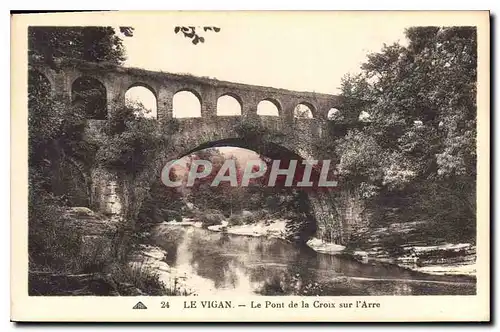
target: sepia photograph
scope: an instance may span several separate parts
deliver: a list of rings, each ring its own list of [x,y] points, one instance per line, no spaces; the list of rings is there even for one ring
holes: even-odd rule
[[[16,55],[24,65],[11,69],[20,72],[19,106],[28,110],[13,107],[12,114],[24,112],[24,145],[16,157],[26,164],[26,194],[22,224],[27,248],[21,253],[27,260],[23,286],[28,297],[38,301],[46,299],[128,297],[127,308],[135,313],[152,306],[168,309],[182,299],[181,309],[282,309],[296,305],[287,298],[302,297],[300,306],[318,311],[381,308],[380,296],[424,298],[477,296],[479,284],[489,285],[488,272],[479,277],[478,255],[488,258],[490,236],[477,228],[489,228],[488,164],[480,169],[479,162],[489,156],[489,73],[478,81],[478,34],[489,43],[488,12],[464,12],[456,15],[465,20],[429,15],[431,22],[424,21],[425,13],[385,12],[241,12],[225,13],[139,12],[120,15],[116,13],[89,13],[85,22],[75,13],[13,15],[13,30],[22,43]],[[478,168],[487,178],[483,188],[483,219],[478,218]],[[478,116],[481,111],[486,137],[478,144]],[[486,89],[486,101],[478,108],[479,88]],[[481,60],[489,71],[489,57]],[[15,29],[18,17],[24,29]],[[235,302],[235,296],[253,301]],[[21,245],[14,236],[12,246]]]

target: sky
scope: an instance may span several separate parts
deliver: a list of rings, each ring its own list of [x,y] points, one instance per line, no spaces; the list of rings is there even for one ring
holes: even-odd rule
[[[176,73],[187,73],[192,75],[216,78],[222,80],[294,90],[338,94],[342,77],[346,74],[359,72],[361,64],[366,60],[367,53],[380,51],[384,44],[400,43],[405,44],[404,30],[409,27],[407,21],[395,16],[389,25],[387,16],[367,14],[346,15],[337,13],[298,15],[278,15],[267,13],[256,15],[228,15],[213,21],[204,21],[197,25],[192,22],[173,22],[160,16],[152,16],[134,23],[133,37],[122,37],[127,56],[124,66]],[[174,117],[185,117],[200,116],[200,103],[190,92],[183,92],[173,97]],[[156,101],[153,94],[140,86],[127,91],[126,98],[130,101],[140,102],[152,112],[148,115],[156,118]],[[195,25],[204,38],[206,42],[195,45],[189,39],[173,32],[176,25]],[[218,109],[219,115],[238,115],[241,111],[239,104],[231,96],[219,99]],[[220,150],[229,157],[232,153],[240,159],[252,159],[257,156],[251,151],[234,148]],[[256,111],[262,115],[277,115],[277,111],[272,104],[263,102]],[[219,26],[220,32],[204,31],[200,26]]]
[[[389,44],[396,42],[405,43],[404,30],[409,27],[406,17],[395,15],[391,17],[361,12],[354,14],[327,12],[323,13],[295,14],[287,13],[279,15],[267,12],[257,14],[241,15],[222,13],[215,19],[204,16],[197,22],[190,16],[188,21],[178,20],[174,23],[165,16],[153,15],[133,23],[134,33],[133,37],[122,37],[127,55],[126,66],[176,73],[187,73],[192,75],[216,78],[222,80],[294,90],[338,94],[342,76],[348,73],[356,73],[370,52],[379,52],[384,43]],[[176,25],[215,26],[221,28],[220,32],[207,31],[202,33],[206,42],[195,45],[189,39],[173,32]],[[196,108],[197,101],[192,97],[177,100],[178,108],[174,98],[174,111],[179,117],[196,115],[191,109]],[[133,100],[139,100],[148,108],[154,108],[154,97],[137,87],[137,92],[131,91],[126,98]],[[231,101],[226,101],[226,116],[240,112]],[[276,111],[268,106],[260,110],[260,114],[270,115]]]
[[[270,14],[254,15],[238,15],[225,17],[222,24],[212,23],[222,29],[217,33],[210,31],[203,33],[206,42],[194,46],[190,40],[173,31],[174,26],[168,20],[154,19],[141,21],[134,25],[134,37],[123,37],[124,44],[127,54],[126,66],[211,77],[223,80],[302,91],[307,91],[337,94],[342,76],[349,72],[357,72],[369,52],[379,51],[384,43],[405,42],[404,29],[408,27],[405,21],[395,19],[392,24],[387,24],[387,17],[382,15],[344,15],[333,13],[329,15],[321,14],[315,15],[309,19],[294,15],[290,17]]]

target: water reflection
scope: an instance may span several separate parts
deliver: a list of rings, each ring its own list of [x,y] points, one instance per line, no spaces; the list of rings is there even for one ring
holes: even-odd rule
[[[195,275],[207,280],[205,287],[217,292],[229,291],[235,293],[271,295],[388,295],[475,294],[475,283],[467,279],[433,276],[407,270],[388,264],[362,264],[346,256],[335,256],[318,253],[309,248],[290,244],[279,239],[233,235],[214,232],[189,226],[161,225],[153,233],[153,242],[167,251],[167,263],[189,275]]]

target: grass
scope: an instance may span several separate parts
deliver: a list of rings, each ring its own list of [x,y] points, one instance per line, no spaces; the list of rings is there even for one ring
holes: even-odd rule
[[[144,295],[155,296],[168,295],[166,285],[161,281],[158,273],[140,263],[135,264],[115,264],[111,266],[110,273],[115,282],[119,285],[123,285],[132,286],[141,291]]]
[[[111,274],[117,284],[120,285],[132,286],[141,291],[144,295],[153,296],[175,296],[179,295],[184,296],[193,295],[185,289],[181,287],[180,278],[176,277],[168,284],[162,281],[160,274],[150,267],[143,264],[143,263],[138,262],[136,263],[123,265],[117,264],[113,267]],[[131,295],[129,294],[121,294],[124,295]]]
[[[92,252],[82,253],[82,235],[77,231],[66,226],[59,218],[57,214],[54,214],[54,221],[41,224],[34,223],[30,223],[29,254],[30,269],[34,270],[53,271],[59,273],[80,273],[99,272],[106,263],[105,258],[100,255],[102,248],[96,247]]]
[[[40,204],[33,208],[29,223],[29,265],[30,275],[29,292],[33,295],[39,294],[48,295],[73,295],[83,291],[82,295],[92,295],[92,285],[98,281],[100,286],[95,295],[138,295],[142,294],[151,295],[185,295],[186,292],[180,289],[178,281],[174,280],[171,286],[165,285],[161,280],[159,274],[143,265],[129,265],[127,259],[128,254],[133,247],[135,239],[117,234],[112,239],[105,236],[99,237],[84,237],[80,231],[66,222],[62,209],[56,205],[48,204]],[[87,213],[77,214],[76,219],[86,217]]]

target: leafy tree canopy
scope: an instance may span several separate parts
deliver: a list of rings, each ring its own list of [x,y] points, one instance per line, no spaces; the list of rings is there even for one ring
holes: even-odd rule
[[[30,55],[42,59],[51,65],[54,58],[71,58],[94,62],[99,62],[104,61],[119,64],[125,60],[125,51],[122,40],[112,27],[30,27],[28,30],[28,46]],[[122,32],[125,36],[129,35],[128,30],[124,30],[128,33]]]
[[[356,157],[368,159],[361,161],[353,159],[353,163],[377,163],[385,168],[386,183],[411,180],[413,175],[434,178],[443,178],[457,176],[474,176],[476,159],[475,139],[476,133],[476,30],[472,27],[453,27],[449,28],[429,27],[415,27],[407,30],[408,45],[404,46],[397,44],[385,45],[380,52],[368,55],[368,61],[362,65],[362,72],[357,75],[348,75],[343,78],[341,90],[343,96],[372,101],[360,110],[358,105],[357,111],[366,111],[370,116],[371,125],[365,129],[365,134],[374,139],[378,147],[373,146]],[[354,139],[342,152],[344,169],[357,165],[348,165],[349,147],[355,146],[360,134],[352,134],[345,139]],[[375,152],[380,147],[383,155]],[[390,161],[390,166],[385,162],[380,163],[380,160]]]

